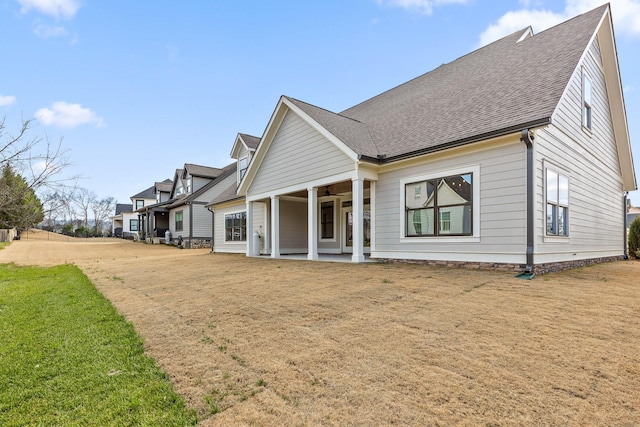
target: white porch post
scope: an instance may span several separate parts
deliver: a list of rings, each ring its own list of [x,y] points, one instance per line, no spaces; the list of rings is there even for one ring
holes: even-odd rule
[[[307,255],[308,260],[318,260],[318,252],[317,248],[318,244],[318,226],[317,221],[318,217],[317,210],[317,188],[308,188],[308,257]]]
[[[253,240],[253,236],[254,232],[253,228],[253,202],[247,201],[246,204],[246,256],[254,256]]]
[[[352,229],[353,247],[352,262],[364,262],[363,234],[364,218],[364,203],[363,199],[364,187],[364,179],[359,177],[352,179],[352,212],[353,220]]]
[[[272,196],[271,199],[271,258],[277,258],[280,256],[279,237],[279,196]]]

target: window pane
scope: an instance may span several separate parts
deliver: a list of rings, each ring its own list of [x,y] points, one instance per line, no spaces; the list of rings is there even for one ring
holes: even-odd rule
[[[408,184],[405,187],[405,192],[406,208],[413,209],[423,207],[426,200],[426,182],[424,181]]]
[[[568,236],[568,220],[567,215],[568,209],[565,207],[560,207],[558,210],[558,234],[561,235]]]
[[[558,179],[559,186],[558,190],[559,196],[559,204],[564,205],[569,205],[569,182],[567,177],[559,174],[559,181]]]
[[[334,201],[328,202],[321,202],[321,238],[326,239],[330,239],[334,237]]]
[[[472,196],[471,174],[466,174],[447,177],[439,180],[438,187],[437,205],[441,206],[470,203]]]
[[[558,174],[548,169],[547,170],[547,178],[546,176],[547,184],[547,202],[558,203]]]
[[[557,206],[551,204],[547,204],[547,234],[558,235],[557,228]]]
[[[591,82],[588,76],[584,75],[583,92],[583,96],[585,104],[591,105],[592,103],[592,87]]]
[[[434,235],[434,209],[420,209],[420,210],[407,211],[407,235],[419,236],[424,235]]]

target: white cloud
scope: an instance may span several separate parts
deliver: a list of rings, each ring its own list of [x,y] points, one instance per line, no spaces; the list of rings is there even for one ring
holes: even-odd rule
[[[468,2],[468,0],[378,0],[378,4],[385,4],[394,7],[399,7],[411,11],[427,15],[431,15],[435,6],[450,4],[464,4]]]
[[[26,13],[33,9],[43,14],[52,16],[56,18],[62,18],[69,19],[73,18],[81,6],[81,2],[78,0],[18,0],[22,7],[21,13]]]
[[[15,96],[10,96],[0,95],[0,106],[7,106],[11,105],[15,102],[16,98]]]
[[[38,37],[45,38],[60,37],[64,37],[68,36],[68,32],[64,27],[58,26],[51,26],[39,24],[34,28],[34,32]]]
[[[82,124],[95,124],[97,128],[106,126],[103,119],[90,109],[82,107],[80,104],[70,104],[63,101],[52,103],[51,108],[40,108],[35,114],[36,118],[46,125],[53,125],[62,128],[72,128]]]
[[[602,5],[603,0],[566,0],[564,10],[560,12],[555,12],[543,9],[528,9],[529,2],[524,1],[519,2],[526,8],[520,10],[507,12],[494,23],[490,24],[488,28],[480,35],[479,45],[482,46],[530,25],[534,28],[534,34],[580,14],[586,12]],[[615,28],[617,33],[623,33],[631,35],[640,35],[640,0],[610,0],[612,14]]]

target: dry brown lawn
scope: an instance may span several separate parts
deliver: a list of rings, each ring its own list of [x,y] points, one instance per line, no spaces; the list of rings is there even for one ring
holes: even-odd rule
[[[525,426],[559,425],[640,426],[640,261],[615,262],[537,277],[531,281],[514,278],[513,274],[407,265],[349,264],[246,258],[240,255],[209,254],[207,250],[184,250],[112,239],[80,240],[47,238],[46,233],[30,234],[0,251],[0,262],[48,265],[68,262],[78,265],[122,314],[134,324],[149,353],[168,374],[177,391],[198,414],[202,425],[416,425]]]

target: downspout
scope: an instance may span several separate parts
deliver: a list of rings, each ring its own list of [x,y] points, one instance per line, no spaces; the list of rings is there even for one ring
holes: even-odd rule
[[[627,204],[628,192],[624,192],[623,203],[623,237],[624,235],[623,241],[624,259],[627,260],[628,258],[628,241],[627,230],[628,226],[627,219]]]
[[[189,202],[187,202],[187,203],[189,207],[189,235],[188,250],[189,248],[190,250],[193,237],[193,206],[194,205]]]
[[[208,210],[211,212],[212,220],[211,241],[211,253],[214,253],[215,245],[215,215],[214,211],[211,207],[207,207],[207,211]]]
[[[527,230],[526,257],[526,265],[524,274],[530,275],[534,275],[534,225],[535,205],[534,171],[533,133],[527,128],[522,130],[521,141],[525,143],[526,147],[526,190],[527,194],[526,211],[526,226]]]

